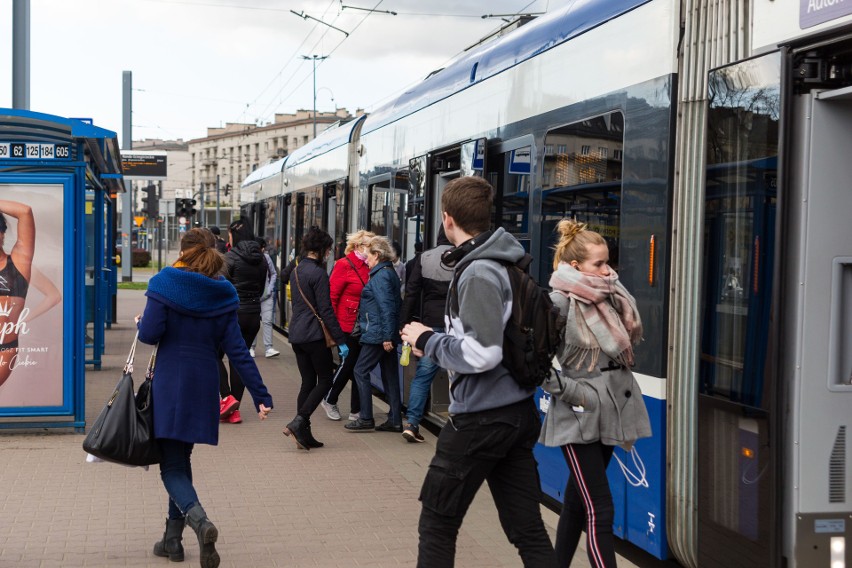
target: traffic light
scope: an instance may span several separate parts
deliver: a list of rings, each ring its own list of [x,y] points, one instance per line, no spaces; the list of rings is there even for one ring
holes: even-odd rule
[[[176,215],[179,217],[185,217],[188,219],[195,215],[197,211],[196,211],[195,207],[196,203],[197,203],[195,199],[186,198],[176,199]]]
[[[144,188],[145,195],[142,199],[143,205],[142,210],[148,218],[155,219],[159,216],[159,205],[156,186],[150,185]]]

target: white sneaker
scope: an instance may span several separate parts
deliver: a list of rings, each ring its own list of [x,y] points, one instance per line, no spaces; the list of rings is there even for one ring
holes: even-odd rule
[[[333,405],[329,403],[324,400],[321,400],[321,405],[325,411],[329,419],[337,421],[341,420],[341,416],[337,405]]]
[[[272,348],[268,348],[265,352],[265,357],[268,358],[275,357],[279,355],[280,353],[279,351]]]
[[[256,356],[254,348],[250,348],[250,355],[253,359]]]
[[[351,421],[356,421],[360,419],[360,413],[350,413],[348,419]]]

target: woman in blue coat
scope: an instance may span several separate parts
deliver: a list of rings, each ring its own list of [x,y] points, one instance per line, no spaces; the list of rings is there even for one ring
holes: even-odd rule
[[[367,254],[367,264],[370,268],[370,278],[362,292],[358,318],[358,323],[362,332],[360,341],[363,346],[354,370],[361,402],[360,418],[345,425],[346,430],[355,432],[376,430],[402,433],[401,400],[399,382],[399,368],[395,345],[399,344],[399,319],[401,304],[400,288],[401,284],[393,265],[396,256],[390,243],[384,236],[371,239]],[[389,403],[390,410],[387,422],[376,427],[372,412],[370,374],[379,363],[382,380]]]
[[[202,568],[216,568],[220,560],[214,546],[219,533],[204,511],[192,483],[191,454],[195,443],[216,445],[218,441],[219,403],[218,349],[223,349],[238,370],[253,399],[261,420],[265,419],[272,406],[272,400],[242,337],[237,319],[239,300],[233,285],[221,276],[224,260],[216,250],[212,232],[197,228],[187,232],[182,239],[179,260],[151,278],[146,295],[148,299],[143,315],[136,318],[140,341],[158,346],[155,378],[153,382],[154,430],[161,447],[162,459],[160,465],[161,478],[169,497],[169,514],[163,539],[154,545],[154,554],[181,562],[184,556],[181,537],[185,522],[196,532],[201,550],[200,559]]]

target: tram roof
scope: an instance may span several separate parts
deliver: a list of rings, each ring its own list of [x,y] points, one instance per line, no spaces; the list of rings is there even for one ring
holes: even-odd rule
[[[372,113],[365,124],[364,133],[377,129],[440,100],[508,69],[590,30],[646,3],[651,0],[578,0],[559,11],[540,17],[508,34],[464,53],[442,70],[430,76],[395,100]]]
[[[21,109],[0,108],[0,138],[22,142],[32,142],[68,144],[81,141],[98,172],[87,172],[87,179],[102,184],[113,192],[123,192],[121,157],[116,132],[95,126],[89,119],[69,118]]]
[[[367,115],[361,115],[345,123],[332,125],[307,144],[293,151],[288,157],[286,167],[291,167],[325,153],[340,146],[350,142],[357,126],[362,122]]]
[[[251,185],[275,176],[281,173],[284,169],[287,158],[285,157],[260,167],[254,171],[242,182],[241,187],[247,187]]]

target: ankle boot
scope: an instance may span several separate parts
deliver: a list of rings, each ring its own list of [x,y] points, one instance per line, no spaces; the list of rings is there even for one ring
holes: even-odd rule
[[[307,442],[310,447],[315,448],[319,448],[324,446],[324,444],[315,439],[313,436],[310,422],[308,421],[306,426],[304,430],[305,430],[305,437]]]
[[[166,519],[166,526],[162,540],[154,544],[153,555],[160,557],[168,557],[170,561],[176,562],[180,562],[184,560],[184,550],[182,544],[182,535],[185,525],[185,519]]]
[[[311,446],[306,433],[306,428],[309,426],[305,418],[298,414],[284,429],[283,432],[286,436],[293,436],[296,442],[297,448],[306,450],[310,450]]]
[[[220,562],[220,558],[215,548],[215,543],[218,537],[218,530],[212,522],[208,519],[204,510],[199,504],[189,509],[186,515],[186,522],[195,532],[198,539],[200,550],[200,564],[202,568],[218,568]]]

